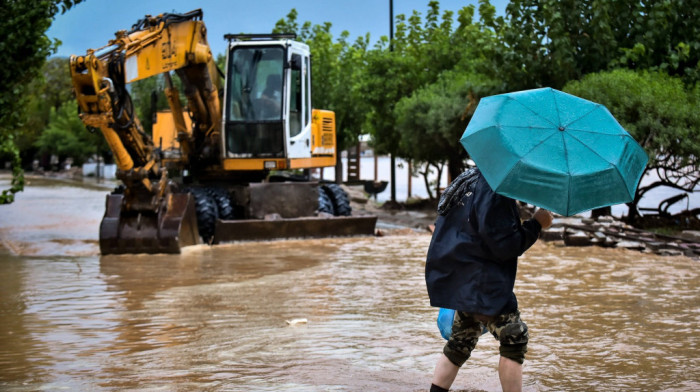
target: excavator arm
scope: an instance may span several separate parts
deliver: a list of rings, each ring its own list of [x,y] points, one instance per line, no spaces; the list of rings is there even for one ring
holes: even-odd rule
[[[86,126],[100,129],[112,151],[117,168],[117,176],[124,184],[124,190],[108,196],[107,211],[102,223],[100,237],[102,253],[179,252],[179,247],[198,242],[196,220],[192,216],[193,202],[187,193],[178,193],[175,184],[168,179],[160,148],[143,130],[137,117],[126,84],[163,74],[166,84],[166,93],[176,128],[182,156],[177,162],[181,169],[188,169],[192,162],[205,162],[210,166],[220,156],[221,132],[221,106],[219,100],[220,81],[207,40],[201,9],[184,14],[164,14],[139,20],[129,31],[120,30],[106,47],[89,51],[83,56],[70,56],[70,71],[81,118]],[[178,93],[171,80],[170,72],[176,72],[183,83],[193,127],[189,129],[185,126],[184,113]],[[144,242],[144,235],[150,236]]]

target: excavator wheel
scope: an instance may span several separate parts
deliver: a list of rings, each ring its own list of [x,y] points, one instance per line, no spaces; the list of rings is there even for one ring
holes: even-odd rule
[[[219,216],[217,204],[213,197],[208,193],[206,189],[198,188],[191,188],[187,190],[194,196],[195,202],[195,208],[199,232],[203,242],[209,244],[210,244],[213,238],[215,229],[216,222]]]
[[[333,204],[334,214],[336,216],[350,216],[352,212],[348,196],[346,193],[339,185],[331,183],[332,184],[325,184],[321,187],[326,190]]]
[[[318,187],[319,197],[319,205],[318,212],[329,213],[327,214],[335,215],[334,206],[333,208],[333,203],[328,193],[324,187]]]
[[[217,206],[219,219],[226,220],[234,219],[234,208],[232,204],[231,199],[228,193],[225,189],[221,188],[213,187],[215,188],[207,188],[207,191],[214,200]]]

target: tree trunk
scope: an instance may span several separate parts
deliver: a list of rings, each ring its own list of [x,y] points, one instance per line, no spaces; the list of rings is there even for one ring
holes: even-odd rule
[[[429,199],[432,200],[434,199],[431,189],[428,176],[429,176],[430,168],[430,164],[426,162],[425,166],[425,170],[419,173],[421,173],[422,174],[426,190],[428,194]]]
[[[444,166],[443,164],[437,165],[437,164],[433,166],[435,166],[437,170],[437,178],[435,187],[436,191],[436,198],[440,200],[441,195],[441,191],[440,184],[441,177]]]

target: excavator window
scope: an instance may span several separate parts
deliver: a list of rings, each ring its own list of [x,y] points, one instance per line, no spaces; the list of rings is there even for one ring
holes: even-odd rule
[[[284,48],[280,46],[239,46],[232,49],[229,58],[227,85],[226,119],[227,151],[239,157],[267,157],[284,156],[284,140],[282,118],[284,62],[285,54]]]
[[[281,119],[283,62],[284,50],[280,47],[259,48],[241,47],[234,50],[231,60],[231,70],[229,92],[229,118],[233,121],[268,121]]]
[[[306,100],[306,108],[304,112],[304,126],[308,125],[310,121],[310,115],[312,106],[311,103],[310,80],[310,75],[311,71],[309,57],[305,57],[305,66],[306,64],[305,71],[306,73],[303,77],[305,82]]]

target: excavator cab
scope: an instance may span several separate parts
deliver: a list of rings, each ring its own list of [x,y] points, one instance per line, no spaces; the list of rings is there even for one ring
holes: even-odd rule
[[[335,164],[335,128],[333,112],[311,109],[310,52],[308,46],[294,40],[294,35],[256,34],[241,35],[225,35],[229,42],[228,46],[222,134],[224,149],[224,167],[228,170],[272,170],[331,166]]]

